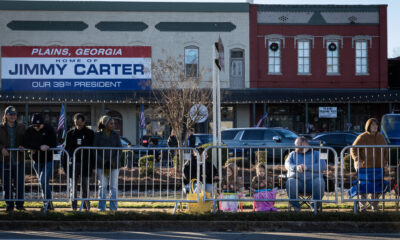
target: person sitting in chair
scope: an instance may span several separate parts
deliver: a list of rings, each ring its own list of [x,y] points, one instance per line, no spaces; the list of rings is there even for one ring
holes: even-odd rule
[[[294,199],[298,199],[301,194],[307,195],[312,194],[312,200],[320,200],[323,198],[325,189],[325,183],[322,172],[327,168],[325,160],[321,160],[319,156],[319,151],[313,151],[305,146],[309,146],[307,139],[304,137],[298,137],[295,141],[295,146],[303,146],[300,148],[296,148],[296,150],[290,153],[285,162],[285,167],[287,170],[287,175],[286,190],[290,200],[290,203],[294,211],[300,211],[301,204],[297,201],[291,201]],[[313,210],[314,206],[314,202],[310,205]],[[319,209],[320,201],[316,207]]]

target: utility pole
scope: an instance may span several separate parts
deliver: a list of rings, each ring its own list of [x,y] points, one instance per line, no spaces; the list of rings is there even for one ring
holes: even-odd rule
[[[220,105],[221,107],[220,82],[220,71],[225,71],[224,64],[224,47],[220,36],[217,43],[216,41],[213,48],[213,60],[215,63],[215,65],[213,63],[213,146],[221,146],[221,112]],[[222,153],[220,148],[218,148],[218,162],[219,176],[222,176]],[[213,158],[213,165],[216,161],[216,149],[213,149],[213,154],[212,152]],[[220,178],[219,182],[219,186],[221,189],[222,178]],[[215,68],[216,65],[218,69]]]

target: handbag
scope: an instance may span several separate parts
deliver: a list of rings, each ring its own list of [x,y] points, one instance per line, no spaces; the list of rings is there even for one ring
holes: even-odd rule
[[[196,201],[197,201],[197,196],[200,196],[199,197],[199,201],[194,203],[188,203],[188,212],[191,213],[199,214],[211,212],[211,211],[213,207],[213,202],[211,201],[204,201],[204,195],[208,199],[212,198],[211,197],[211,193],[206,193],[202,187],[202,186],[201,182],[200,182],[195,179],[192,179],[190,183],[190,188],[189,193],[187,196],[187,200]],[[197,188],[201,190],[200,191],[198,195],[197,194],[195,190],[193,184],[197,181]]]

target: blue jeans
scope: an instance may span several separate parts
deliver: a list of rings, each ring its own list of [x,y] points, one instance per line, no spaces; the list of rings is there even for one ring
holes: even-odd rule
[[[20,200],[24,199],[24,184],[25,180],[24,167],[24,162],[22,161],[15,164],[16,165],[11,165],[4,161],[3,176],[2,183],[3,181],[5,195],[4,196],[6,200],[10,199],[14,199],[13,193],[15,193],[15,198]],[[22,208],[24,204],[24,201],[15,201],[16,207],[18,208]],[[14,201],[6,201],[7,207],[14,207]]]
[[[111,169],[108,174],[105,174],[103,169],[97,169],[97,171],[99,182],[99,198],[102,199],[106,199],[107,195],[107,190],[109,182],[110,180],[110,200],[117,199],[118,193],[118,183],[119,169]],[[98,208],[101,212],[106,210],[106,201],[104,200],[100,200],[99,202]],[[118,207],[118,202],[116,201],[110,201],[110,205],[109,206],[110,210],[112,210],[116,211]]]
[[[51,175],[52,175],[53,171],[53,161],[49,161],[47,162],[35,162],[34,165],[34,169],[36,172],[38,176],[40,183],[42,194],[42,198],[46,199],[45,203],[46,202],[50,201],[52,197],[52,193],[51,188],[49,183]]]
[[[293,178],[289,178],[286,183],[286,190],[289,197],[289,199],[299,199],[299,195],[308,194],[312,194],[312,199],[315,200],[320,200],[323,198],[325,190],[325,182],[323,178],[318,178],[310,179],[306,180],[306,185],[304,188],[304,179],[300,179],[300,180]],[[294,207],[300,208],[300,203],[297,201],[290,201],[291,205]],[[313,202],[312,205],[313,207]]]

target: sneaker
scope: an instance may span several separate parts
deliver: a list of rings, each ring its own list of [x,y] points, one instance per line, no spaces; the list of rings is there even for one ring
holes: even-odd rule
[[[77,207],[78,209],[77,205],[77,201],[76,200],[71,202],[73,203],[71,204],[72,208],[73,211],[77,211]]]
[[[7,206],[6,209],[7,212],[10,212],[14,211],[14,206]]]
[[[15,208],[19,211],[25,211],[26,210],[23,206],[19,206]]]
[[[291,209],[293,212],[300,212],[301,210],[301,208],[294,206],[292,206]]]
[[[47,210],[49,210],[53,211],[54,210],[54,206],[52,202],[53,201],[49,201],[47,206]]]
[[[375,212],[379,212],[380,211],[379,206],[372,206],[371,209]]]
[[[321,203],[318,203],[316,204],[317,212],[320,212],[322,210]],[[313,213],[315,210],[314,204],[311,204],[310,208]]]
[[[86,200],[85,200],[83,205],[83,209],[88,210],[90,210],[90,201]]]

